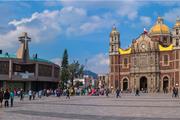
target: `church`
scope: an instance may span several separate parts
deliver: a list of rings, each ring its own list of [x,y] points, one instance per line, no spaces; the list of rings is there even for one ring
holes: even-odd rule
[[[120,89],[124,91],[132,91],[139,90],[149,92],[171,92],[174,87],[179,88],[180,84],[180,20],[178,17],[172,29],[169,28],[164,22],[163,17],[158,17],[155,23],[149,31],[145,31],[141,34],[137,38],[133,40],[129,48],[125,49],[121,48],[120,32],[114,26],[110,34],[109,51],[109,87],[113,90]]]
[[[59,77],[60,66],[56,64],[51,62],[51,61],[39,58],[36,54],[31,57],[29,51],[29,44],[28,44],[31,40],[31,39],[26,32],[23,32],[18,38],[20,45],[16,55],[15,55],[7,53],[4,54],[1,49],[0,52],[0,88],[4,88],[4,89],[8,88],[12,90],[16,90],[22,89],[26,92],[30,89],[36,91],[42,90],[45,89],[56,89],[60,80]]]

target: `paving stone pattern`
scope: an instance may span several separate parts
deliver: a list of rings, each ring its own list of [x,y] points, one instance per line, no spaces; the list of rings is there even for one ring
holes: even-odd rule
[[[15,103],[14,107],[10,108],[0,108],[0,120],[180,120],[180,98],[172,99],[170,94],[165,95],[161,94],[143,94],[140,96],[135,96],[132,94],[124,94],[122,97],[117,99],[113,96],[111,96],[108,98],[104,96],[75,96],[70,99],[65,99],[65,97],[58,98],[54,97],[43,97],[42,99],[38,99],[30,101],[26,97],[25,100],[20,102],[19,98],[15,98]]]

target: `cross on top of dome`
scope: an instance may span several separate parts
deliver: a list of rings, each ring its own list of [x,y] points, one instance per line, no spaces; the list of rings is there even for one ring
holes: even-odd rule
[[[163,24],[164,21],[162,17],[158,16],[157,20],[157,24]]]

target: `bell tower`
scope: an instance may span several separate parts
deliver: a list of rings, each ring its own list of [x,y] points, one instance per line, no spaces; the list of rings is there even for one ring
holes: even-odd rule
[[[110,35],[110,45],[109,54],[112,55],[117,55],[118,54],[118,50],[120,46],[120,34],[116,29],[115,25],[114,24],[111,32]]]
[[[172,35],[173,33],[173,44],[175,48],[176,49],[180,49],[180,19],[178,16],[175,24],[173,28]]]
[[[120,88],[120,76],[119,71],[120,73],[120,65],[119,61],[120,57],[119,50],[118,52],[120,45],[120,34],[117,30],[115,26],[116,25],[114,25],[110,34],[110,38],[109,51],[109,74],[110,72],[109,76],[110,82],[109,86],[111,89],[112,90],[116,90],[114,89]]]
[[[175,84],[179,85],[175,87],[179,87],[180,83],[180,65],[179,67],[180,63],[180,59],[179,61],[180,57],[180,19],[178,16],[177,19],[172,31],[173,44],[174,48],[174,58],[175,60],[174,65],[174,69],[179,70],[173,73],[175,74],[174,76]]]

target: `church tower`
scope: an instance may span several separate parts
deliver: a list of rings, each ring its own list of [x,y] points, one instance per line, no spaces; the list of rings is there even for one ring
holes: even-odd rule
[[[180,49],[180,18],[178,17],[175,24],[173,28],[172,35],[173,33],[173,46],[174,44],[175,49]]]
[[[109,70],[110,75],[109,76],[110,82],[109,86],[110,85],[109,87],[113,90],[116,90],[114,89],[119,88],[120,84],[119,86],[120,80],[120,73],[119,75],[120,69],[120,61],[119,63],[120,59],[119,61],[120,58],[118,50],[119,50],[120,44],[120,34],[117,30],[115,26],[114,25],[110,34],[110,38],[109,51],[109,62],[110,60],[109,66],[109,68],[110,72]]]
[[[19,48],[17,52],[17,58],[22,59],[24,63],[25,62],[28,60],[29,60],[29,51],[28,42],[32,41],[31,40],[30,36],[29,38],[26,32],[23,32],[21,36],[19,38],[20,43],[21,43]]]
[[[120,46],[120,33],[117,31],[115,26],[114,25],[110,34],[110,45],[109,54],[112,55],[117,55],[118,54],[118,50]]]
[[[180,65],[179,67],[180,63],[180,59],[179,61],[180,57],[180,19],[178,16],[177,19],[172,31],[173,40],[174,52],[174,60],[175,58],[174,65],[174,69],[178,70],[174,72],[174,77],[175,87],[179,87],[180,83]]]

